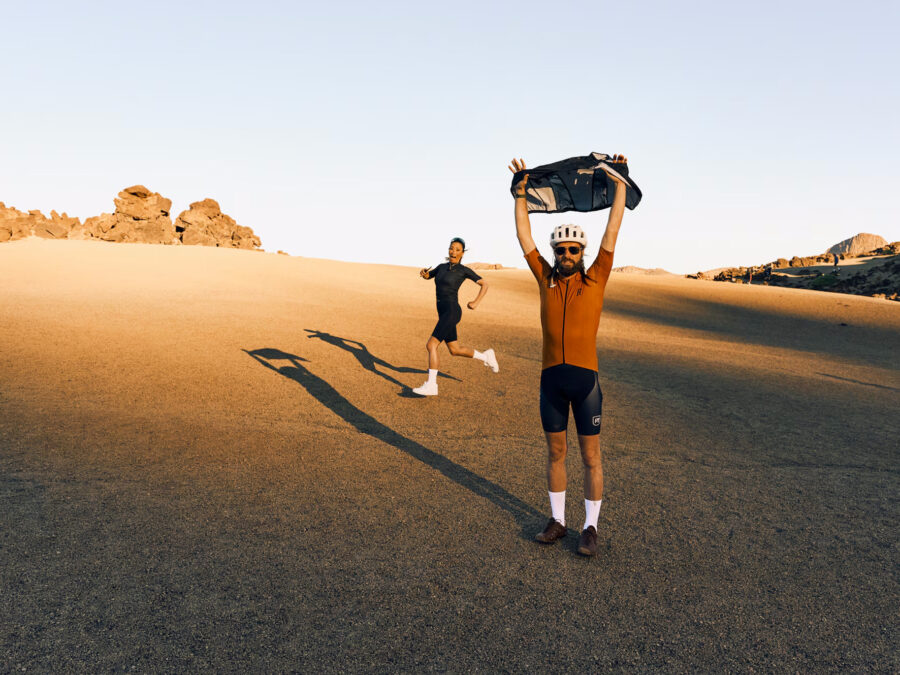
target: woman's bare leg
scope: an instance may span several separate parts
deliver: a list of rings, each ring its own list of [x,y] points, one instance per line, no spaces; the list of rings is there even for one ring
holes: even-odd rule
[[[460,345],[458,341],[446,342],[448,349],[453,356],[460,356],[470,358],[474,357],[474,349]]]
[[[428,353],[428,368],[434,370],[439,370],[439,363],[438,348],[440,344],[439,340],[432,335],[426,343],[426,349]]]

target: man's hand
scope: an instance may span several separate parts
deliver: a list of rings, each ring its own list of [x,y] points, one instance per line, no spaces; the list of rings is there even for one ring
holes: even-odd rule
[[[477,306],[477,302],[473,301],[471,301],[467,303],[467,307],[471,310],[475,310]]]
[[[420,276],[424,279],[428,279],[429,277],[430,268],[424,268],[420,270]]]
[[[526,193],[526,190],[529,174],[525,174],[523,178],[516,187],[516,193],[517,197],[524,197]],[[514,174],[527,168],[523,160],[514,158],[511,165],[508,167]]]
[[[623,155],[616,154],[608,162],[612,167],[614,169],[618,170],[619,166],[627,166],[627,158]],[[605,171],[606,175],[618,185],[625,185],[625,182],[616,176]]]

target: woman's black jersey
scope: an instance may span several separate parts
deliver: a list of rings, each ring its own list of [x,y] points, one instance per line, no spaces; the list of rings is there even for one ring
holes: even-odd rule
[[[477,282],[482,278],[472,270],[464,265],[445,262],[432,269],[429,273],[429,279],[435,279],[436,298],[438,302],[449,302],[458,303],[458,291],[463,282],[467,279]]]

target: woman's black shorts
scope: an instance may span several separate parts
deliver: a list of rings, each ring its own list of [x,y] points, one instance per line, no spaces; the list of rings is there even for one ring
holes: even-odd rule
[[[458,340],[456,326],[461,319],[462,315],[461,308],[457,302],[437,302],[437,309],[439,316],[438,321],[431,335],[440,341],[451,342]]]
[[[544,432],[558,432],[567,430],[569,408],[571,404],[578,435],[597,435],[600,431],[602,411],[602,392],[599,386],[598,372],[568,364],[561,364],[543,370],[541,374],[540,387],[540,413]]]

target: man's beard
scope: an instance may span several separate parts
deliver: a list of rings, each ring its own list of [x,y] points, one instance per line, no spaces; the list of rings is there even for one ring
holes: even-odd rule
[[[567,278],[578,272],[584,273],[585,271],[583,256],[578,262],[574,262],[569,261],[570,265],[563,267],[559,259],[556,260],[554,271],[558,277]]]

